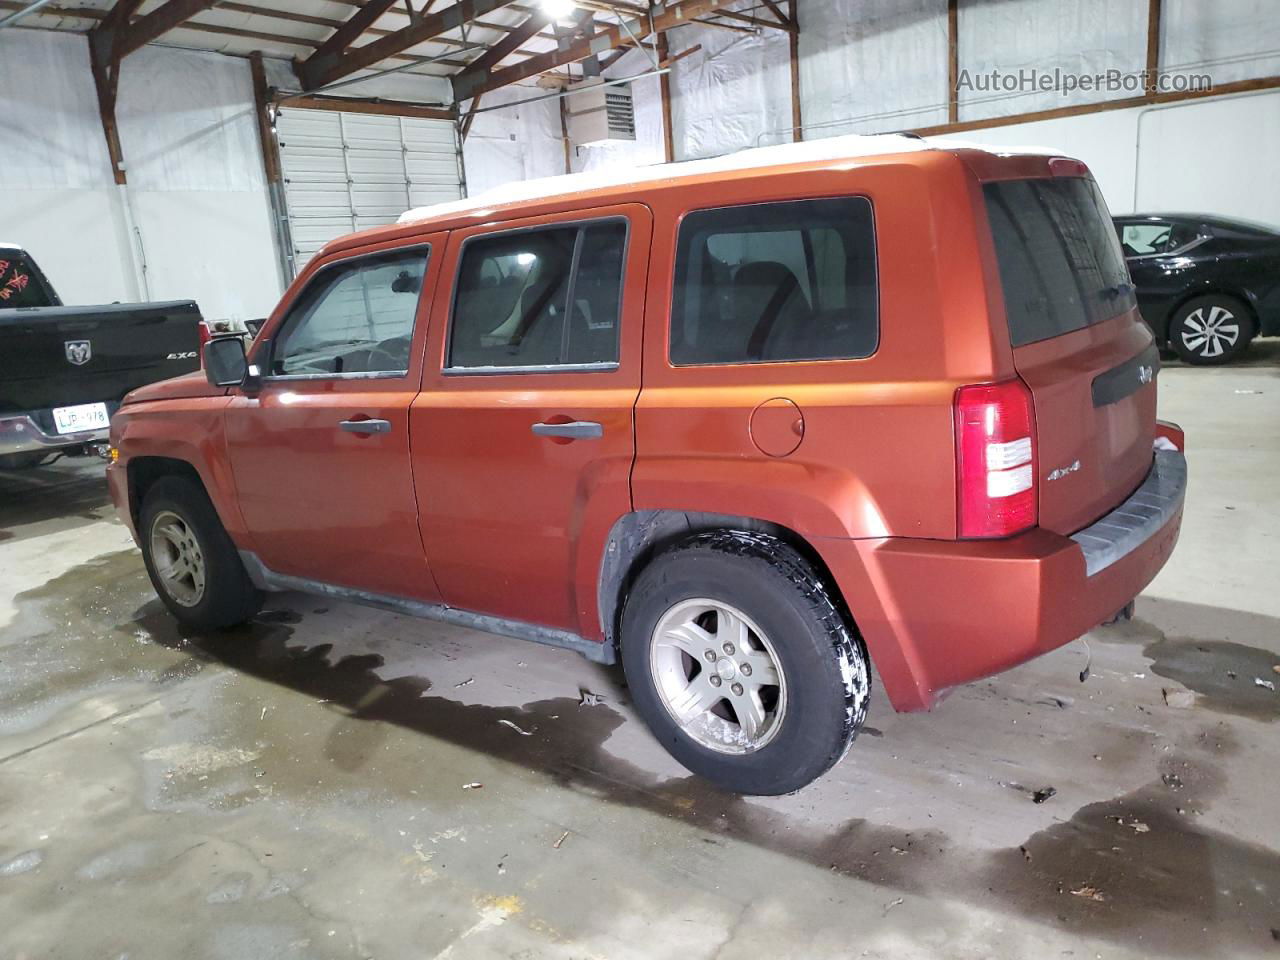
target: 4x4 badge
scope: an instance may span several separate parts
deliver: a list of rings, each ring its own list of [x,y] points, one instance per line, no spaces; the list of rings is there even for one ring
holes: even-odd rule
[[[1145,385],[1150,383],[1153,380],[1154,372],[1152,365],[1140,365],[1138,371],[1138,376],[1141,384]]]
[[[75,365],[83,365],[91,359],[91,342],[87,340],[64,341],[65,354],[68,361]]]
[[[1048,474],[1046,479],[1049,481],[1057,480],[1081,469],[1081,462],[1077,459],[1067,466],[1056,468]]]

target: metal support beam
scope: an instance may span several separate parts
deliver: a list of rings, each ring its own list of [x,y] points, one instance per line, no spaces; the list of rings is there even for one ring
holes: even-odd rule
[[[662,13],[653,17],[633,20],[625,27],[617,25],[604,29],[590,38],[572,42],[561,48],[532,56],[517,64],[492,72],[482,84],[469,90],[468,96],[497,89],[508,85],[628,44],[633,45],[653,33],[668,30],[712,13],[730,0],[683,0],[683,2],[665,7]]]
[[[334,61],[322,67],[309,67],[305,62],[298,71],[305,90],[315,89],[358,71],[461,26],[505,5],[510,0],[458,0],[458,2],[437,13],[421,16],[407,26],[361,46],[350,49]]]
[[[0,29],[6,28],[16,25],[21,19],[38,12],[44,7],[54,1],[52,0],[32,0],[34,1],[23,6],[9,15],[0,20]]]

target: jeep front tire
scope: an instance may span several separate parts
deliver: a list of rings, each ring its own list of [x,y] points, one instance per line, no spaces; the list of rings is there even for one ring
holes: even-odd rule
[[[156,482],[147,492],[140,513],[138,532],[147,572],[160,599],[181,624],[199,630],[223,629],[248,621],[261,607],[263,596],[251,583],[240,558],[204,490],[184,477],[166,477]]]

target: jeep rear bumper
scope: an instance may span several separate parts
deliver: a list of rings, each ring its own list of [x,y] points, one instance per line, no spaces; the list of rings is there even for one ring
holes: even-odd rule
[[[1171,554],[1180,529],[1187,474],[1185,457],[1180,450],[1157,449],[1148,477],[1130,499],[1072,538],[1038,528],[1008,539],[985,541],[940,541],[897,538],[822,542],[820,550],[850,606],[894,708],[905,711],[930,709],[946,689],[999,672],[1068,643],[1114,616],[1151,582]]]

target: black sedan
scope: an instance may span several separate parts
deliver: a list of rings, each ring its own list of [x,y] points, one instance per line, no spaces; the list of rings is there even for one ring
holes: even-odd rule
[[[1199,214],[1133,214],[1113,218],[1136,290],[1141,313],[1157,337],[1190,364],[1221,364],[1241,354],[1255,335],[1280,335],[1280,230],[1260,224]]]

